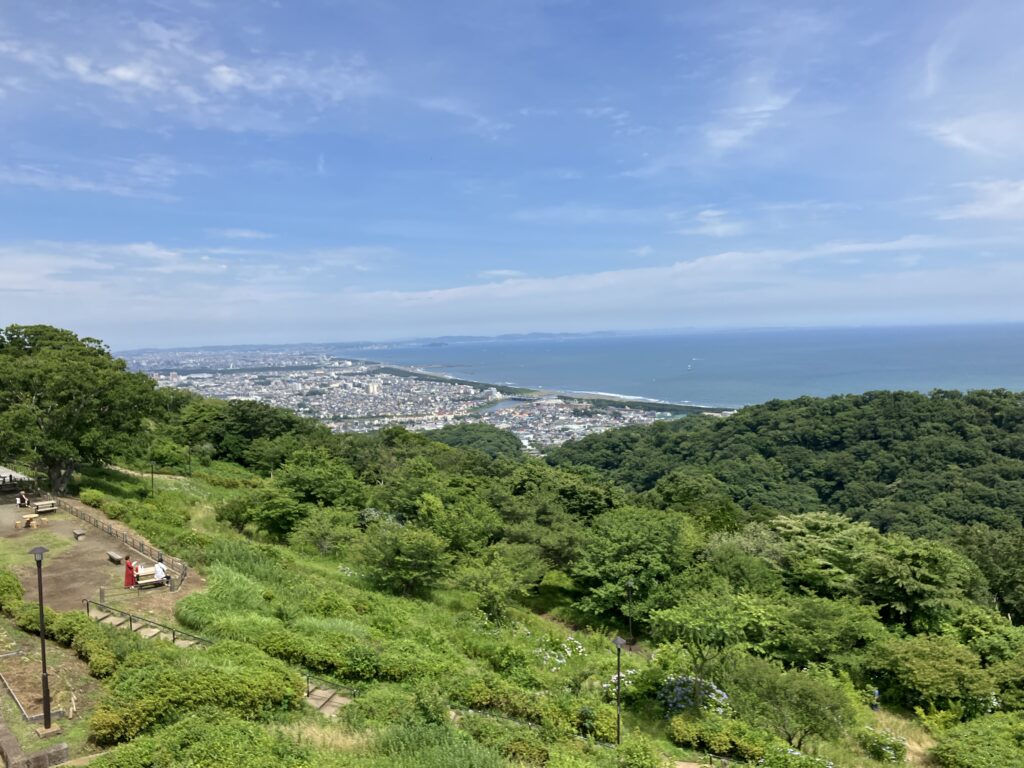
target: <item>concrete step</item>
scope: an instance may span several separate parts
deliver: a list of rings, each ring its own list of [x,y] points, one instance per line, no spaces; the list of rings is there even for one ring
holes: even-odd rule
[[[94,611],[90,613],[90,616],[94,621],[101,622],[108,618],[111,614],[104,612],[96,612]]]
[[[346,706],[351,703],[351,699],[336,693],[328,702],[321,707],[319,711],[326,717],[334,717],[342,707]]]
[[[322,688],[318,687],[309,692],[305,698],[306,703],[316,709],[322,714],[327,717],[334,717],[342,707],[346,706],[352,702],[351,698],[345,696],[332,689]]]
[[[128,618],[111,614],[99,622],[114,627],[119,627],[128,624]]]
[[[325,704],[331,697],[335,695],[335,691],[331,689],[319,688],[315,688],[307,694],[306,701],[315,708],[319,708]]]
[[[143,627],[138,629],[137,628],[136,633],[145,639],[149,639],[161,633],[159,629],[155,627]]]
[[[179,638],[174,641],[175,645],[182,648],[189,648],[194,646],[198,643],[190,639],[184,638]]]

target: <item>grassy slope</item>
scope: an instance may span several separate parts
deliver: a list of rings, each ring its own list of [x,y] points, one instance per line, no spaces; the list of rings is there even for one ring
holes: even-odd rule
[[[212,467],[192,478],[157,478],[157,492],[177,508],[187,508],[193,533],[193,551],[180,553],[198,564],[209,581],[209,592],[185,600],[178,618],[201,635],[261,642],[261,630],[284,630],[318,645],[333,645],[345,655],[366,653],[368,673],[360,674],[358,664],[342,683],[354,684],[360,694],[337,721],[326,721],[311,712],[301,712],[274,727],[316,752],[316,765],[360,766],[393,765],[502,765],[547,754],[551,765],[615,765],[614,751],[576,739],[574,719],[583,707],[595,711],[606,739],[614,733],[614,709],[606,687],[615,671],[615,653],[608,636],[587,630],[575,630],[520,608],[505,625],[490,625],[475,609],[474,595],[454,589],[439,590],[428,600],[391,596],[372,589],[363,577],[355,548],[336,558],[313,557],[282,546],[257,544],[222,529],[211,514],[212,504],[235,491],[224,486],[244,485],[246,477],[236,466]],[[639,713],[625,709],[623,733],[644,732],[667,760],[699,758],[668,742],[661,713]],[[109,471],[83,479],[82,487],[97,487],[122,498],[137,498],[141,480]],[[822,754],[836,760],[837,766],[874,765],[846,744],[821,745]],[[456,722],[458,732],[472,731],[487,747],[439,733],[429,721]],[[143,511],[132,523],[156,541],[168,528]],[[629,654],[623,668],[641,670],[650,663],[645,656]],[[416,735],[397,736],[395,729],[410,728]]]

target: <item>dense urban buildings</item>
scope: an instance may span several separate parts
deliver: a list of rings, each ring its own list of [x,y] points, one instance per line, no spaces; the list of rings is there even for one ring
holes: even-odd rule
[[[651,422],[674,414],[635,403],[597,404],[574,397],[551,393],[515,392],[484,384],[450,379],[359,360],[343,359],[319,353],[273,350],[194,350],[145,352],[127,356],[131,367],[149,372],[161,386],[182,388],[213,397],[258,400],[319,419],[338,432],[363,432],[397,424],[412,430],[428,430],[459,423],[486,423],[513,432],[530,451],[615,427]]]

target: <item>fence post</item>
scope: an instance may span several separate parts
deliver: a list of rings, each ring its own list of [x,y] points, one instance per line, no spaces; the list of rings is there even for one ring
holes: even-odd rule
[[[129,627],[130,631],[134,632],[133,625],[133,618],[132,614],[128,613],[129,623]]]

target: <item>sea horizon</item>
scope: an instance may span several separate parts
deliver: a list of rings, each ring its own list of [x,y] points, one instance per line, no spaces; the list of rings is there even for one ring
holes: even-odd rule
[[[1024,324],[969,325],[948,326],[764,329],[646,333],[560,334],[515,338],[505,337],[441,342],[445,337],[399,342],[325,345],[341,356],[363,349],[363,359],[413,368],[423,372],[493,384],[595,396],[608,396],[720,408],[735,408],[774,399],[859,393],[876,390],[909,390],[913,391],[997,389],[1024,390]]]

